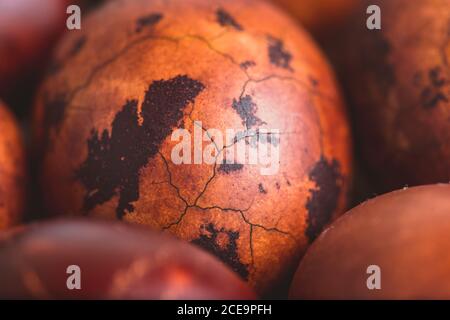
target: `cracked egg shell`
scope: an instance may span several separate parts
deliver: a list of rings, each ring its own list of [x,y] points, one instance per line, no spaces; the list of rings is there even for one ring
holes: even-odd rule
[[[450,12],[448,0],[426,0],[422,1],[394,0],[392,1],[363,1],[361,9],[350,23],[351,33],[345,46],[348,50],[343,61],[343,76],[351,104],[357,140],[363,159],[384,190],[390,190],[409,186],[450,181]],[[379,5],[382,13],[382,29],[373,31],[366,29],[364,10],[370,4]]]
[[[40,90],[35,109],[35,138],[41,151],[43,196],[49,212],[64,215],[80,213],[92,217],[116,218],[165,230],[214,253],[261,293],[266,293],[291,275],[300,255],[326,224],[344,210],[350,172],[350,137],[343,103],[331,67],[308,35],[280,11],[264,1],[193,1],[129,1],[113,1],[85,18],[82,35],[67,34],[55,56],[61,68],[47,78]],[[227,154],[238,144],[252,151],[269,145],[280,152],[278,171],[271,175],[262,175],[262,165],[251,165],[245,158],[232,163],[175,164],[170,155],[180,140],[172,141],[172,132],[181,127],[193,137],[196,130],[216,129],[225,136],[227,128],[235,131],[228,148],[222,148],[217,137],[214,145],[208,137],[202,145],[217,148],[216,156]],[[280,136],[263,135],[264,129],[279,130]]]
[[[0,298],[75,299],[254,299],[255,295],[239,277],[217,259],[194,246],[164,234],[139,227],[116,222],[84,220],[61,220],[25,226],[0,235]],[[68,279],[74,272],[67,273],[68,266],[78,266],[80,273],[80,290],[68,290],[67,283],[75,284],[75,280]]]
[[[23,143],[19,127],[14,117],[0,99],[0,230],[2,230],[19,223],[23,214],[25,199],[25,174],[26,170],[25,166],[24,151]]]
[[[398,190],[367,201],[349,211],[327,228],[310,247],[302,260],[294,278],[289,297],[296,299],[450,299],[450,184],[438,184]],[[367,280],[374,273],[367,274],[367,268],[372,265],[379,266],[381,289],[368,290]]]

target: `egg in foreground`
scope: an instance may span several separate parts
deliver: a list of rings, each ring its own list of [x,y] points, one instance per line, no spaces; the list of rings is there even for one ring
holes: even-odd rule
[[[172,237],[138,227],[115,222],[94,221],[86,220],[59,220],[26,226],[0,236],[0,297],[10,299],[175,299],[252,299],[256,297],[243,281],[214,257],[193,246]]]

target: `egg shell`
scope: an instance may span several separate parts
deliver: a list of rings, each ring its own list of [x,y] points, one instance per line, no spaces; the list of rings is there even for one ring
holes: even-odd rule
[[[450,299],[450,184],[437,184],[404,189],[392,192],[367,201],[349,211],[324,231],[312,245],[302,260],[294,278],[289,297],[296,299]],[[373,286],[379,284],[379,289]],[[379,283],[376,278],[379,274]]]
[[[415,1],[403,0],[379,1],[362,1],[361,6],[350,22],[343,41],[345,50],[335,54],[342,62],[340,69],[351,107],[356,141],[361,153],[363,162],[368,168],[381,191],[390,191],[401,187],[450,181],[450,33],[450,8],[448,0],[431,0]],[[364,13],[369,5],[378,5],[381,11],[381,30],[369,30],[366,25],[366,19],[370,16]]]
[[[215,258],[195,247],[172,237],[135,226],[127,225],[123,223],[91,220],[60,220],[30,225],[0,235],[0,297],[10,299],[160,299],[252,299],[256,297],[242,280]],[[75,275],[79,275],[80,289],[69,289],[68,285],[76,285]]]
[[[35,141],[42,162],[41,177],[44,202],[49,212],[57,215],[84,214],[88,216],[122,220],[164,230],[202,247],[220,258],[263,295],[290,277],[304,250],[326,224],[344,211],[351,172],[351,142],[345,107],[331,67],[308,34],[269,2],[251,0],[237,1],[176,0],[171,2],[126,0],[109,2],[84,19],[82,34],[67,34],[56,52],[53,69],[39,91],[34,113]],[[273,158],[274,174],[264,174],[261,162],[251,165],[248,156],[230,164],[222,160],[194,163],[195,130],[203,136],[203,155],[210,146],[218,160],[220,155],[229,157],[237,144],[251,150],[262,150],[269,146],[279,158]],[[191,163],[175,164],[172,152],[180,142],[171,136],[176,128],[189,132]],[[212,138],[208,129],[216,129],[223,137]],[[234,131],[230,141],[224,141],[228,129]],[[263,130],[278,130],[279,134],[262,134]]]
[[[358,6],[358,0],[271,0],[276,4],[298,19],[299,22],[315,35],[321,37],[332,34],[344,24],[346,20],[355,10]]]

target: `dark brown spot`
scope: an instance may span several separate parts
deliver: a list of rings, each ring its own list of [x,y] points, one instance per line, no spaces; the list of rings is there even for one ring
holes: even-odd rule
[[[268,48],[268,53],[270,61],[272,64],[278,67],[293,71],[292,67],[290,65],[292,58],[292,54],[285,49],[283,41],[279,39],[274,37],[268,36],[269,45]]]
[[[319,162],[317,162],[310,172],[309,175],[310,180],[315,182],[316,188],[310,190],[310,197],[307,199],[306,208],[308,212],[308,225],[305,232],[308,238],[311,242],[318,236],[325,226],[330,220],[337,206],[341,188],[340,188],[342,177],[340,171],[340,166],[338,161],[333,159],[330,163],[322,156]]]
[[[438,106],[440,102],[444,102],[445,103],[449,102],[448,98],[447,97],[443,92],[434,90],[430,87],[425,87],[427,88],[424,88],[421,94],[421,98],[423,106],[426,109],[432,109]]]
[[[80,36],[74,43],[72,47],[69,52],[69,57],[72,57],[78,54],[86,44],[87,40],[86,36],[82,35],[84,36]]]
[[[429,77],[432,85],[437,88],[444,86],[447,82],[447,80],[443,75],[442,69],[439,66],[434,68],[429,71]]]
[[[310,82],[313,87],[317,87],[319,85],[319,81],[315,78],[312,76],[310,76],[308,77]]]
[[[224,161],[218,168],[218,172],[221,173],[229,174],[230,173],[242,170],[243,166],[243,164],[237,163],[226,163],[225,159]]]
[[[148,160],[156,155],[162,142],[170,133],[174,127],[180,124],[184,115],[183,111],[186,106],[193,101],[204,88],[203,84],[184,75],[167,80],[153,81],[146,92],[141,107],[142,124],[139,123],[138,114],[138,100],[129,100],[117,114],[113,120],[111,134],[106,129],[100,134],[96,129],[92,130],[91,135],[87,142],[88,156],[76,172],[76,176],[86,188],[86,192],[84,200],[84,209],[88,211],[96,206],[109,200],[115,195],[119,195],[119,201],[116,211],[118,218],[122,218],[125,213],[135,211],[131,203],[139,199],[139,172],[147,164]]]
[[[66,96],[63,94],[57,94],[51,98],[48,94],[44,94],[43,98],[44,108],[44,112],[43,125],[44,131],[42,145],[42,150],[50,150],[52,143],[50,134],[52,130],[57,133],[59,132],[62,122],[64,118],[65,110],[67,106]]]
[[[260,193],[265,194],[267,194],[267,191],[264,187],[262,183],[259,183],[258,185],[258,189]]]
[[[163,15],[160,13],[154,13],[138,18],[136,22],[136,32],[141,32],[143,28],[148,27],[154,26],[156,24],[163,18]]]
[[[239,101],[233,99],[232,107],[238,114],[242,120],[242,124],[248,129],[256,125],[261,125],[265,122],[262,121],[255,115],[257,111],[257,105],[253,101],[251,95],[247,95],[239,98]]]
[[[240,67],[244,70],[246,70],[251,67],[255,66],[257,64],[254,61],[248,60],[246,61],[245,61],[241,63],[240,62]]]
[[[428,71],[428,85],[424,87],[421,93],[421,98],[422,104],[425,109],[432,109],[438,106],[440,102],[448,103],[449,99],[445,92],[443,87],[449,82],[444,76],[441,67],[438,66]]]
[[[242,31],[243,29],[241,25],[231,16],[228,12],[221,8],[219,8],[216,12],[216,17],[219,24],[224,27],[229,26],[235,29],[235,30]]]
[[[262,131],[258,128],[256,129],[251,129],[237,132],[233,140],[235,143],[241,140],[245,140],[246,144],[254,148],[257,148],[259,143],[266,144],[270,144],[276,147],[279,145],[280,141],[279,133],[270,132]],[[267,123],[264,122],[260,122],[259,125]]]
[[[239,238],[239,232],[235,231],[228,231],[223,228],[217,230],[212,223],[210,223],[201,227],[202,233],[199,238],[192,240],[191,243],[195,244],[219,258],[219,259],[230,267],[246,281],[249,273],[248,266],[242,263],[239,258],[237,250],[237,241]],[[228,240],[225,246],[218,244],[219,233],[223,233],[227,236]]]

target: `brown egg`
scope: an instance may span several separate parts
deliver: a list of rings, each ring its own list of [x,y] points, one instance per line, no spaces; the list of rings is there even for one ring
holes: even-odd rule
[[[294,278],[289,297],[296,299],[450,299],[450,184],[438,184],[399,190],[371,199],[351,210],[325,230],[312,245],[302,260]]]
[[[134,226],[118,223],[82,220],[66,221],[62,220],[27,226],[2,237],[0,244],[0,298],[79,299],[253,299],[255,296],[242,280],[217,259],[193,246],[180,241],[174,238]]]
[[[31,72],[35,77],[35,73],[42,68],[45,64],[47,56],[59,34],[66,28],[66,7],[74,1],[66,0],[2,0],[0,3],[0,94],[4,94],[9,92],[13,88],[19,87],[23,90],[24,82],[24,77],[28,79]]]
[[[25,175],[26,172],[23,146],[21,134],[15,119],[3,103],[0,100],[0,231],[18,223],[22,217],[25,199],[25,186],[26,182]]]
[[[350,138],[344,107],[331,69],[311,39],[290,20],[265,1],[234,1],[178,0],[169,5],[161,1],[132,1],[112,2],[85,18],[82,36],[67,34],[55,57],[60,66],[43,84],[36,104],[35,121],[36,137],[42,153],[42,181],[46,206],[51,213],[70,214],[81,212],[89,216],[121,219],[165,230],[216,254],[260,292],[266,292],[292,274],[294,266],[309,243],[331,219],[344,210],[350,170]],[[189,142],[183,153],[178,149],[181,139],[172,136],[181,132],[189,137],[182,139]],[[267,162],[259,160],[265,149],[271,149]],[[181,153],[189,158],[179,165],[176,159]],[[251,161],[251,152],[258,153],[257,161]],[[244,157],[238,157],[241,146],[245,152]]]
[[[323,35],[335,32],[345,21],[357,7],[359,0],[271,0],[275,3],[297,18],[305,27],[316,35]]]
[[[375,176],[386,189],[394,189],[409,185],[415,185],[450,181],[450,54],[450,8],[448,0],[425,0],[421,1],[399,0],[390,1],[364,1],[361,9],[350,25],[348,42],[345,46],[348,50],[346,63],[342,69],[354,114],[355,132],[363,158]],[[365,10],[369,4],[378,4],[381,10],[382,30],[367,30],[366,25],[366,17]]]

